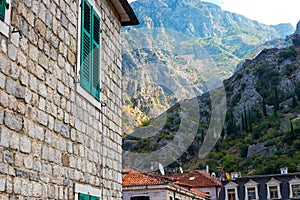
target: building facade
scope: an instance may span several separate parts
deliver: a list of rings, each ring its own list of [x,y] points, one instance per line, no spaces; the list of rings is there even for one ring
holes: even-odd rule
[[[122,193],[122,175],[121,100],[121,53],[120,36],[121,26],[139,24],[137,19],[127,0],[0,0],[0,158],[0,199],[121,199]]]
[[[266,175],[246,177],[236,178],[235,180],[225,181],[222,182],[222,187],[219,200],[241,200],[260,199],[267,200],[276,199],[287,200],[296,199],[300,199],[300,175],[298,172],[293,174]]]
[[[123,182],[123,200],[206,200],[210,199],[210,195],[206,193],[193,189],[190,190],[180,186],[176,185],[170,177],[156,175],[154,174],[138,172],[133,170],[131,170],[124,173]]]

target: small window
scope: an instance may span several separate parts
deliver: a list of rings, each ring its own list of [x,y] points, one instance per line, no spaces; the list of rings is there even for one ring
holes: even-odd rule
[[[257,183],[254,181],[250,179],[244,186],[245,186],[245,200],[250,200],[259,199],[258,190],[258,183]]]
[[[148,196],[133,196],[135,197],[131,197],[130,200],[150,200],[150,197]]]
[[[173,197],[171,196],[170,195],[169,200],[173,200]]]
[[[299,178],[295,176],[292,180],[289,181],[290,190],[290,194],[289,197],[292,198],[296,199],[300,199],[300,180]]]
[[[248,200],[252,200],[256,199],[256,192],[255,187],[252,187],[247,189],[248,195]]]
[[[272,180],[270,180],[266,183],[267,187],[267,199],[281,199],[281,197],[280,186],[281,182],[273,178],[270,179]]]
[[[0,0],[0,33],[1,33],[7,37],[8,37],[9,33],[10,21],[11,21],[10,17],[11,11],[11,0]]]
[[[228,200],[236,200],[236,196],[235,189],[227,189],[228,196]]]
[[[296,198],[300,198],[300,184],[298,184],[290,186],[292,187],[292,192],[293,196],[291,197]]]
[[[278,199],[279,198],[278,194],[278,190],[277,186],[269,186],[270,195],[270,199]]]
[[[236,200],[240,199],[238,197],[238,184],[235,183],[231,181],[224,186],[225,188],[225,200]]]

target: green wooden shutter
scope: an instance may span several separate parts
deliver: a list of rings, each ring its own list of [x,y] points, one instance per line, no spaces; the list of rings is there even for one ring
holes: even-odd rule
[[[98,100],[100,100],[100,29],[100,18],[94,10],[93,11],[93,28],[92,26],[93,34],[92,40],[93,52],[93,76],[92,93],[94,97]]]
[[[90,200],[100,200],[100,198],[99,197],[91,196],[90,195]]]
[[[0,20],[3,21],[5,20],[5,16],[6,6],[6,0],[0,0]]]
[[[81,36],[81,44],[80,73],[80,82],[81,86],[89,92],[91,93],[92,75],[92,67],[91,57],[90,53],[92,49],[91,50],[92,26],[92,8],[90,4],[86,1],[82,1],[82,15]]]
[[[78,198],[78,200],[100,200],[100,197],[98,197],[86,194],[79,193]]]
[[[101,30],[100,25],[100,18],[99,16],[88,2],[84,0],[82,4],[82,23],[81,30],[82,28],[81,35],[81,56],[80,63],[81,61],[80,76],[80,85],[84,88],[90,93],[98,100],[100,100],[100,58],[100,34]]]
[[[86,194],[79,193],[78,198],[78,200],[90,200],[90,196]]]

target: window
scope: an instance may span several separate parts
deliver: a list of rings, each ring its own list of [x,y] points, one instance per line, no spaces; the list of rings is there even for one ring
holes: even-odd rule
[[[293,198],[300,198],[300,184],[296,184],[298,185],[292,185],[292,190]]]
[[[0,32],[6,36],[7,37],[8,37],[9,31],[10,22],[11,4],[11,0],[0,0]]]
[[[271,180],[266,183],[267,187],[267,199],[281,199],[280,184],[281,182],[273,178]]]
[[[150,197],[148,196],[134,196],[136,197],[131,197],[130,200],[150,200]]]
[[[238,192],[237,191],[238,185],[235,183],[231,181],[224,186],[225,188],[225,200],[239,200],[238,196]]]
[[[81,27],[80,36],[80,56],[79,61],[80,65],[79,66],[80,86],[91,96],[98,101],[100,101],[100,90],[101,86],[100,81],[100,44],[101,39],[100,35],[101,31],[100,22],[101,21],[94,1],[90,3],[88,0],[82,0],[81,5],[81,20],[80,29]]]
[[[250,200],[259,199],[258,192],[258,183],[257,183],[254,181],[250,179],[244,186],[245,186],[245,200]]]
[[[92,187],[88,185],[77,184],[76,182],[75,187],[75,200],[100,200],[100,198],[101,190],[100,190],[97,188]]]
[[[256,198],[256,192],[254,187],[250,187],[252,188],[247,188],[248,195],[248,199],[251,200],[257,199]]]
[[[233,200],[237,199],[235,198],[236,194],[235,193],[235,189],[228,189],[228,200]]]
[[[278,199],[278,191],[277,186],[269,186],[270,195],[270,199]]]
[[[98,197],[86,194],[79,193],[78,198],[78,200],[100,200],[100,198]]]
[[[300,199],[300,179],[298,177],[294,177],[293,179],[289,181],[290,189],[290,198],[299,199]]]

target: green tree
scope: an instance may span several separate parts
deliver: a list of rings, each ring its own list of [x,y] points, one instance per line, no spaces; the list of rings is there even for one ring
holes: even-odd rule
[[[266,104],[265,99],[264,97],[263,99],[263,108],[262,106],[263,111],[263,115],[266,116],[267,116]]]
[[[277,116],[277,112],[279,109],[279,101],[278,94],[278,90],[276,86],[274,86],[274,97],[275,95],[274,102],[274,116]]]
[[[295,85],[295,89],[294,90],[297,97],[299,101],[300,99],[300,82],[297,82]]]

